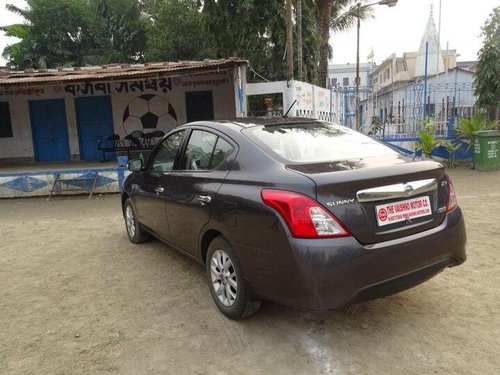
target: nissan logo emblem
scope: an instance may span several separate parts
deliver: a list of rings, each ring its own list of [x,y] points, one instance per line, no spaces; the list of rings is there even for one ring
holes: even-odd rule
[[[407,196],[411,196],[412,195],[414,191],[412,186],[410,185],[405,185],[404,188],[404,192]]]

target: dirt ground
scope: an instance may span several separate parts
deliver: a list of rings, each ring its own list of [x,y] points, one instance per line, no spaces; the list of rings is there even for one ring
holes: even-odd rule
[[[459,169],[450,171],[468,227],[468,261],[461,266],[447,270],[431,280],[409,291],[344,310],[318,314],[296,311],[271,303],[264,303],[259,313],[249,320],[238,322],[228,320],[216,310],[205,281],[203,268],[157,241],[135,246],[128,241],[121,215],[118,195],[99,196],[89,200],[84,197],[60,198],[49,202],[44,199],[0,200],[0,373],[11,374],[378,374],[498,374],[500,370],[500,172],[482,173]]]

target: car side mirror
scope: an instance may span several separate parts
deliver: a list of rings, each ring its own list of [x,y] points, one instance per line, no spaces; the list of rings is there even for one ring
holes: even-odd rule
[[[143,163],[142,159],[132,159],[127,163],[127,167],[130,171],[135,172],[141,171],[143,168]]]

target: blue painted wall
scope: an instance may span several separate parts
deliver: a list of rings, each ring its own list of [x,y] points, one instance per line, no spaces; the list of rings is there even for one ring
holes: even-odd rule
[[[418,138],[401,138],[399,139],[387,139],[383,141],[385,143],[404,154],[409,155],[421,156],[422,155],[421,151],[415,152],[407,146],[408,141],[413,143],[418,141]],[[456,138],[445,138],[453,142],[460,142],[461,146],[460,147],[455,154],[455,160],[469,160],[472,158],[473,152],[472,148],[468,149],[468,145],[467,143]],[[439,146],[433,150],[432,155],[440,158],[447,159],[449,158],[449,154],[445,147]]]

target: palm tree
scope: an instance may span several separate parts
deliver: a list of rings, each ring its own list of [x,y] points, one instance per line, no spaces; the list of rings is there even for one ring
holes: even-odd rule
[[[5,7],[9,12],[15,13],[21,16],[25,19],[25,23],[21,24],[15,24],[3,26],[0,26],[0,31],[3,31],[7,37],[14,37],[20,39],[20,41],[6,46],[2,52],[2,57],[11,62],[15,67],[19,67],[23,65],[23,61],[25,58],[25,47],[22,42],[28,37],[30,24],[30,14],[29,10],[23,9],[11,4],[6,4]]]
[[[320,51],[319,74],[319,85],[325,88],[327,83],[328,61],[332,54],[332,49],[330,45],[330,30],[337,32],[346,30],[354,24],[357,20],[358,15],[357,0],[315,0],[313,1],[316,12],[316,17],[320,38]],[[369,9],[362,8],[359,14],[360,19],[365,19],[372,14]]]

